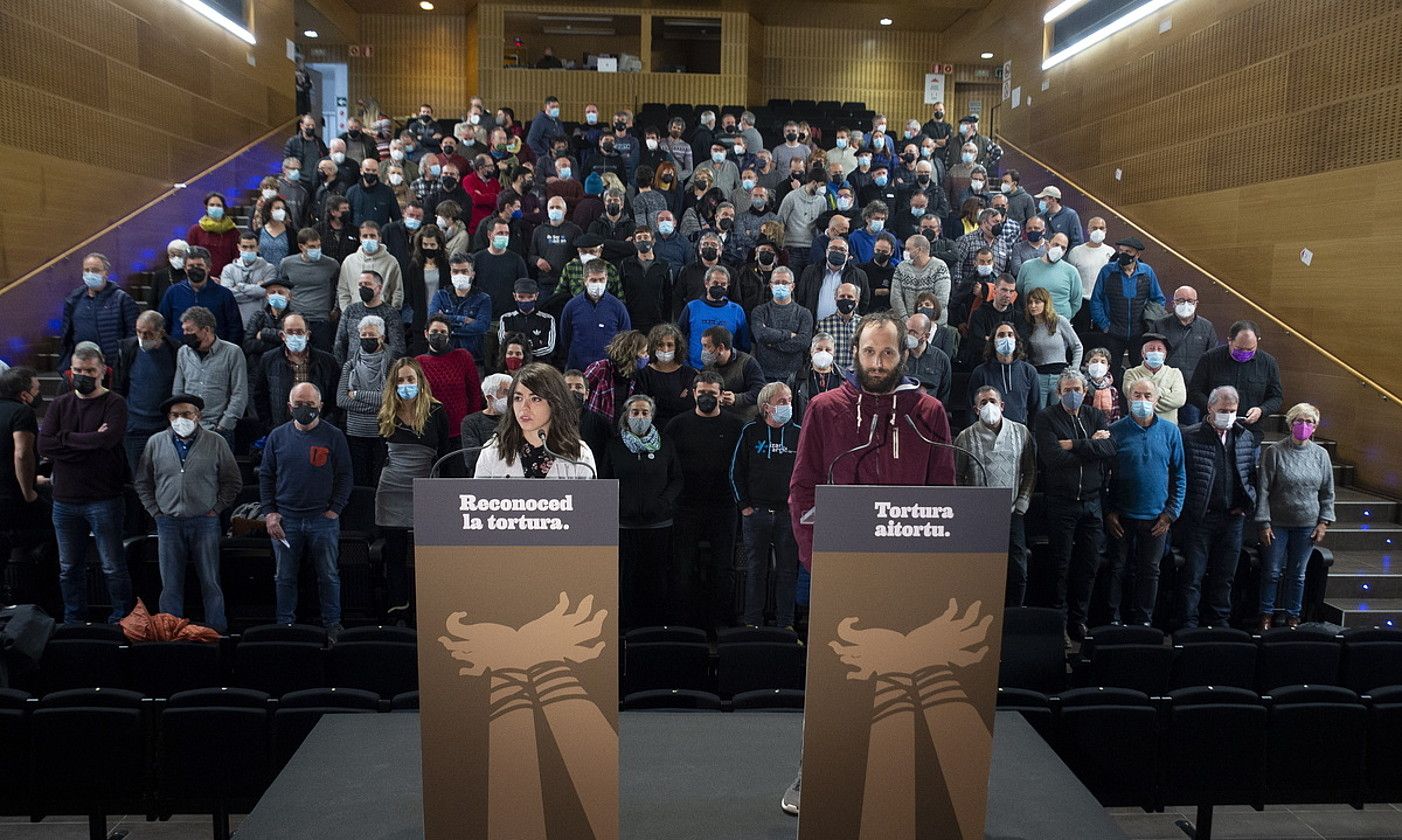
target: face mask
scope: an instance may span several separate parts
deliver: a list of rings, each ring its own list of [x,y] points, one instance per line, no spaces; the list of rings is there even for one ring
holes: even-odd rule
[[[734,218],[728,217],[718,217],[716,224],[719,229],[724,232],[728,232],[733,226]]]
[[[775,264],[777,258],[774,253],[767,251],[762,251],[757,254],[756,259],[759,265],[766,267],[769,267]]]
[[[164,342],[158,338],[159,339],[143,340],[139,340],[140,347],[145,351],[149,352],[154,351],[160,347]]]
[[[699,253],[702,259],[706,261],[715,261],[719,255],[718,249],[712,246],[708,246],[700,249]]]
[[[889,180],[888,176],[884,175],[879,175],[874,177],[874,183],[879,187],[883,187],[887,185]]]
[[[496,414],[505,414],[507,410],[507,400],[503,397],[497,397],[492,399],[491,403],[492,409]]]
[[[857,301],[850,299],[837,299],[835,303],[838,311],[845,315],[851,314],[856,308]]]
[[[709,393],[703,393],[696,396],[696,404],[698,409],[705,414],[709,414],[715,411],[719,404],[719,399],[716,395]]]
[[[82,280],[85,286],[89,289],[96,290],[105,285],[105,278],[101,274],[94,272],[83,272],[82,276]]]
[[[613,123],[613,127],[616,132],[621,132],[626,130],[627,126],[626,122],[622,120],[615,120]]]
[[[1219,430],[1225,430],[1229,429],[1235,424],[1237,417],[1236,411],[1222,411],[1220,412],[1214,412],[1212,418],[1212,425]]]
[[[1040,230],[1028,230],[1026,234],[1027,241],[1035,243],[1038,242],[1044,237],[1044,231]]]
[[[1154,414],[1154,403],[1146,400],[1133,400],[1130,407],[1132,416],[1138,419],[1146,419],[1150,417]]]
[[[580,262],[587,265],[591,261],[597,258],[596,255],[589,252],[581,252],[579,255]]]
[[[874,252],[873,257],[874,262],[879,265],[886,265],[893,254],[886,252]]]
[[[308,337],[304,335],[284,335],[283,340],[285,345],[288,350],[294,353],[300,353],[305,351],[308,345]]]
[[[274,293],[267,296],[267,301],[270,307],[276,311],[280,311],[286,308],[288,304],[288,298],[284,295]]]
[[[422,221],[423,220],[406,216],[403,219],[403,223],[405,228],[410,231],[417,231],[422,225]]]
[[[277,196],[277,190],[269,188],[261,190],[261,195],[264,200],[271,200]]]
[[[1100,362],[1092,362],[1087,367],[1088,373],[1092,378],[1101,379],[1108,373],[1108,364]]]
[[[772,288],[772,293],[773,299],[777,302],[783,302],[791,299],[792,291],[787,284],[775,284]]]
[[[742,189],[747,191],[753,189],[756,183],[755,179],[746,178],[748,179],[742,179],[741,183]]]
[[[1048,259],[1053,263],[1058,262],[1064,255],[1065,248],[1058,246],[1052,246],[1048,251]]]
[[[772,407],[771,416],[774,422],[784,426],[792,420],[793,412],[793,408],[791,404],[780,404]]]
[[[419,393],[419,384],[405,383],[396,385],[396,392],[399,398],[405,400],[412,400],[416,399]]]
[[[371,354],[378,352],[380,348],[380,340],[376,338],[365,338],[363,337],[359,340],[362,353]]]
[[[459,185],[459,179],[451,176],[444,176],[442,179],[442,185],[446,191],[451,192],[457,189]]]
[[[841,250],[833,249],[827,252],[827,260],[829,265],[835,268],[842,267],[845,263],[847,258],[847,254]]]
[[[1144,353],[1144,362],[1147,367],[1156,370],[1164,365],[1166,353],[1158,351],[1151,351]]]
[[[928,159],[932,158],[934,149],[927,147],[922,147],[920,150],[920,154],[922,159]]]
[[[322,250],[319,248],[308,248],[305,253],[309,262],[316,262],[320,260],[322,255]]]
[[[372,239],[366,239],[361,242],[361,249],[368,255],[375,254],[379,247],[379,241]]]
[[[884,228],[885,219],[873,219],[868,222],[868,229],[874,233],[881,232]]]
[[[172,269],[176,270],[180,270],[184,268],[185,261],[184,257],[169,257],[168,261]]]
[[[194,284],[201,284],[207,279],[208,275],[206,269],[197,266],[188,268],[186,271],[187,278]]]
[[[647,434],[652,427],[652,422],[650,418],[642,417],[629,417],[627,420],[627,425],[630,432],[637,437],[641,437]]]
[[[516,357],[507,357],[504,362],[505,368],[512,373],[521,368],[524,364],[524,359]]]
[[[1016,339],[1012,337],[1003,337],[995,339],[995,350],[999,355],[1010,356],[1016,351]]]
[[[872,160],[870,156],[861,156],[859,159],[859,166],[864,167],[868,167],[872,164]]]
[[[430,174],[435,177],[440,176],[442,172],[442,165],[438,164],[432,164],[429,168]]]
[[[714,350],[702,350],[701,357],[702,366],[713,366],[718,360],[718,353]]]
[[[368,305],[375,296],[375,291],[371,287],[358,287],[358,294],[362,302]]]
[[[589,282],[585,284],[586,293],[589,297],[597,299],[602,297],[605,292],[606,283],[602,282]]]
[[[588,125],[593,125],[597,124],[598,120],[598,113],[588,112],[585,115],[585,120]]]
[[[1231,357],[1236,361],[1240,363],[1250,362],[1254,357],[1256,350],[1242,350],[1232,349],[1230,352]]]
[[[224,215],[224,207],[217,205],[212,205],[207,207],[207,214],[211,219],[220,220]]]
[[[676,355],[675,351],[659,351],[654,354],[655,361],[664,364],[668,364],[672,363]]]
[[[847,138],[836,138],[835,143],[835,147],[838,149],[843,149],[847,148],[848,142]]]
[[[1084,401],[1084,393],[1079,391],[1069,391],[1064,393],[1060,397],[1060,403],[1066,409],[1072,411],[1079,409]]]
[[[271,217],[274,221],[283,222],[286,220],[287,213],[285,209],[281,208],[276,208],[271,211]]]
[[[559,107],[551,107],[546,112],[548,117],[552,119],[558,119],[560,111]]]
[[[923,207],[911,206],[909,211],[914,218],[919,218],[924,216],[927,208]]]
[[[610,203],[606,205],[606,212],[611,216],[618,216],[622,211],[622,205],[617,203]]]
[[[492,235],[492,247],[497,250],[504,250],[508,247],[510,238],[509,235]]]
[[[1000,191],[1004,194],[1009,194],[1013,191],[1013,186],[1007,183],[1003,183],[1000,187]]]
[[[737,157],[743,157],[746,151],[744,146],[737,144],[733,147],[734,152]]]
[[[389,180],[392,185],[397,186],[402,185],[405,177],[399,173],[390,173]]]
[[[672,221],[659,221],[657,224],[659,234],[664,236],[671,235],[675,229],[675,223]]]
[[[71,383],[75,391],[82,395],[86,395],[94,393],[97,387],[97,379],[90,376],[79,374],[73,374],[71,377]]]
[[[925,315],[932,323],[936,321],[935,309],[927,307],[923,307],[916,310],[917,314]]]
[[[918,347],[920,343],[920,338],[912,334],[908,333],[905,337],[905,345],[907,349],[914,349]]]
[[[258,257],[257,252],[253,252],[241,251],[239,255],[240,261],[245,265],[251,265]]]
[[[1291,434],[1293,439],[1300,442],[1308,440],[1314,433],[1317,428],[1316,424],[1306,421],[1298,420],[1291,424]]]
[[[640,255],[650,254],[652,250],[652,244],[650,240],[638,240],[635,244],[636,249]]]
[[[727,294],[727,290],[725,287],[718,285],[713,285],[708,287],[707,294],[710,299],[716,301],[724,300]]]
[[[319,413],[319,409],[309,406],[292,406],[290,412],[295,421],[302,426],[308,426],[317,420]]]
[[[558,177],[562,179],[569,179],[572,174],[572,170],[569,168],[558,168],[557,173]]]
[[[473,280],[472,275],[466,274],[451,274],[451,282],[455,290],[465,294],[470,288]]]
[[[1115,261],[1120,267],[1125,268],[1129,267],[1135,262],[1136,258],[1135,256],[1127,253],[1118,253],[1115,257]]]
[[[815,368],[820,369],[825,369],[830,368],[834,361],[834,354],[827,351],[818,351],[812,354],[812,363]]]
[[[188,418],[180,417],[172,420],[171,425],[172,429],[176,435],[182,438],[188,438],[193,435],[196,427],[195,421]]]
[[[853,201],[851,198],[839,196],[836,201],[837,209],[844,212],[850,210],[853,205]]]
[[[711,159],[715,164],[722,164],[725,160],[726,156],[724,152],[712,152]]]
[[[1103,243],[1106,235],[1106,231],[1102,229],[1094,229],[1089,232],[1089,237],[1091,242],[1097,244]]]
[[[1196,308],[1196,303],[1183,303],[1175,306],[1175,313],[1179,318],[1186,319],[1193,318]]]
[[[284,172],[284,179],[294,182],[300,179],[300,169],[286,169]]]
[[[976,270],[979,276],[984,277],[988,277],[992,275],[994,266],[990,265],[977,265]]]
[[[996,403],[989,402],[980,407],[979,412],[980,420],[987,425],[991,426],[995,426],[1001,421],[1002,415],[1002,408]]]
[[[343,152],[332,152],[331,158],[335,164],[339,165],[345,162],[346,156]]]
[[[975,158],[975,153],[963,152],[961,154],[961,161],[966,164],[974,163]]]
[[[970,185],[971,192],[977,193],[982,192],[985,182],[981,180],[971,180]]]

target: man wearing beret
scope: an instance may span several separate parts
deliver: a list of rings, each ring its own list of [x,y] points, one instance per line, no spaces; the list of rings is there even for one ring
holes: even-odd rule
[[[140,502],[157,522],[158,558],[162,587],[158,605],[161,612],[184,617],[185,571],[192,562],[199,577],[204,608],[203,623],[223,634],[228,629],[219,577],[220,513],[234,503],[242,487],[240,471],[225,437],[200,427],[204,401],[196,395],[179,393],[164,401],[160,409],[170,427],[152,435],[145,445],[134,482]]]

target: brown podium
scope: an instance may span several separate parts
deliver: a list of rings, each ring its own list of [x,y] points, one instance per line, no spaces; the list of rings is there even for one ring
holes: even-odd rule
[[[1011,502],[1010,491],[1001,488],[833,486],[818,486],[816,498],[803,763],[803,803],[799,826],[799,840],[982,840],[991,757]]]
[[[613,480],[417,479],[414,485],[416,578],[422,744],[424,835],[427,840],[618,840],[618,815],[617,484]]]

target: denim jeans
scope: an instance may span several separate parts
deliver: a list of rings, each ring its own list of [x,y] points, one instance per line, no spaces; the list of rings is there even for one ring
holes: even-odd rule
[[[776,603],[775,624],[781,627],[793,626],[794,621],[796,584],[798,568],[798,553],[787,507],[772,509],[756,507],[752,514],[741,518],[746,560],[746,578],[743,622],[749,625],[762,626],[766,602],[770,552],[772,548],[775,560],[775,599]]]
[[[1059,401],[1056,388],[1060,373],[1048,374],[1037,373],[1037,377],[1042,389],[1040,408],[1045,408],[1051,406]]]
[[[1013,511],[1011,515],[1009,538],[1008,564],[1005,594],[1005,608],[1021,607],[1025,600],[1028,576],[1028,552],[1025,535],[1024,514]]]
[[[1185,561],[1178,587],[1177,610],[1173,623],[1176,629],[1190,629],[1198,627],[1200,613],[1209,626],[1227,627],[1231,609],[1231,587],[1235,575],[1242,542],[1245,515],[1210,510],[1200,522],[1192,523],[1183,541]],[[1205,593],[1207,606],[1200,611],[1200,601]]]
[[[1308,562],[1313,552],[1314,544],[1311,538],[1314,528],[1310,526],[1298,527],[1272,527],[1274,539],[1269,547],[1263,547],[1260,583],[1260,614],[1269,615],[1275,611],[1278,588],[1283,575],[1285,583],[1284,597],[1280,608],[1290,616],[1296,617],[1300,616]]]
[[[1045,500],[1047,525],[1052,557],[1056,570],[1056,599],[1053,606],[1065,613],[1068,627],[1085,623],[1099,559],[1102,528],[1101,502],[1098,498],[1078,500],[1048,495]]]
[[[125,562],[122,539],[124,512],[124,501],[120,498],[83,503],[53,502],[52,518],[59,549],[60,586],[64,603],[64,622],[69,623],[88,621],[86,561],[86,544],[89,533],[94,537],[112,605],[107,622],[114,623],[125,617],[134,606],[132,581]]]
[[[158,606],[161,612],[184,617],[185,576],[188,565],[193,561],[200,582],[204,609],[204,624],[222,633],[227,630],[224,597],[220,583],[220,520],[218,516],[175,517],[162,515],[156,518],[159,569],[162,585]]]
[[[129,429],[123,440],[124,448],[130,470],[134,477],[137,473],[140,460],[150,436],[157,432],[135,431]]]
[[[669,623],[678,623],[705,628],[732,626],[734,617],[735,571],[734,553],[736,508],[717,501],[709,508],[678,508],[674,518],[674,557],[669,586]],[[710,544],[709,557],[703,555],[699,544],[704,541]]]
[[[317,575],[322,622],[326,626],[339,624],[341,619],[340,588],[338,565],[339,541],[339,519],[331,519],[322,515],[302,516],[283,515],[282,525],[288,545],[284,546],[280,540],[272,540],[276,563],[276,621],[281,624],[295,623],[300,565],[304,552],[309,555]]]
[[[1109,596],[1109,607],[1112,621],[1146,625],[1151,623],[1156,601],[1160,566],[1166,535],[1152,536],[1151,532],[1156,520],[1131,519],[1121,516],[1120,520],[1125,536],[1114,541],[1111,551],[1112,572]],[[1121,614],[1121,601],[1126,595],[1129,601]]]

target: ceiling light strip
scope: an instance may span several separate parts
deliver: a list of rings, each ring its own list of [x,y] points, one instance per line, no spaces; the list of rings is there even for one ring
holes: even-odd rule
[[[181,0],[185,5],[191,8],[248,44],[255,45],[257,40],[251,31],[227,17],[222,13],[201,0]]]
[[[1151,0],[1086,36],[1060,51],[1049,56],[1044,60],[1041,66],[1043,70],[1049,69],[1081,52],[1171,4],[1175,0]]]

